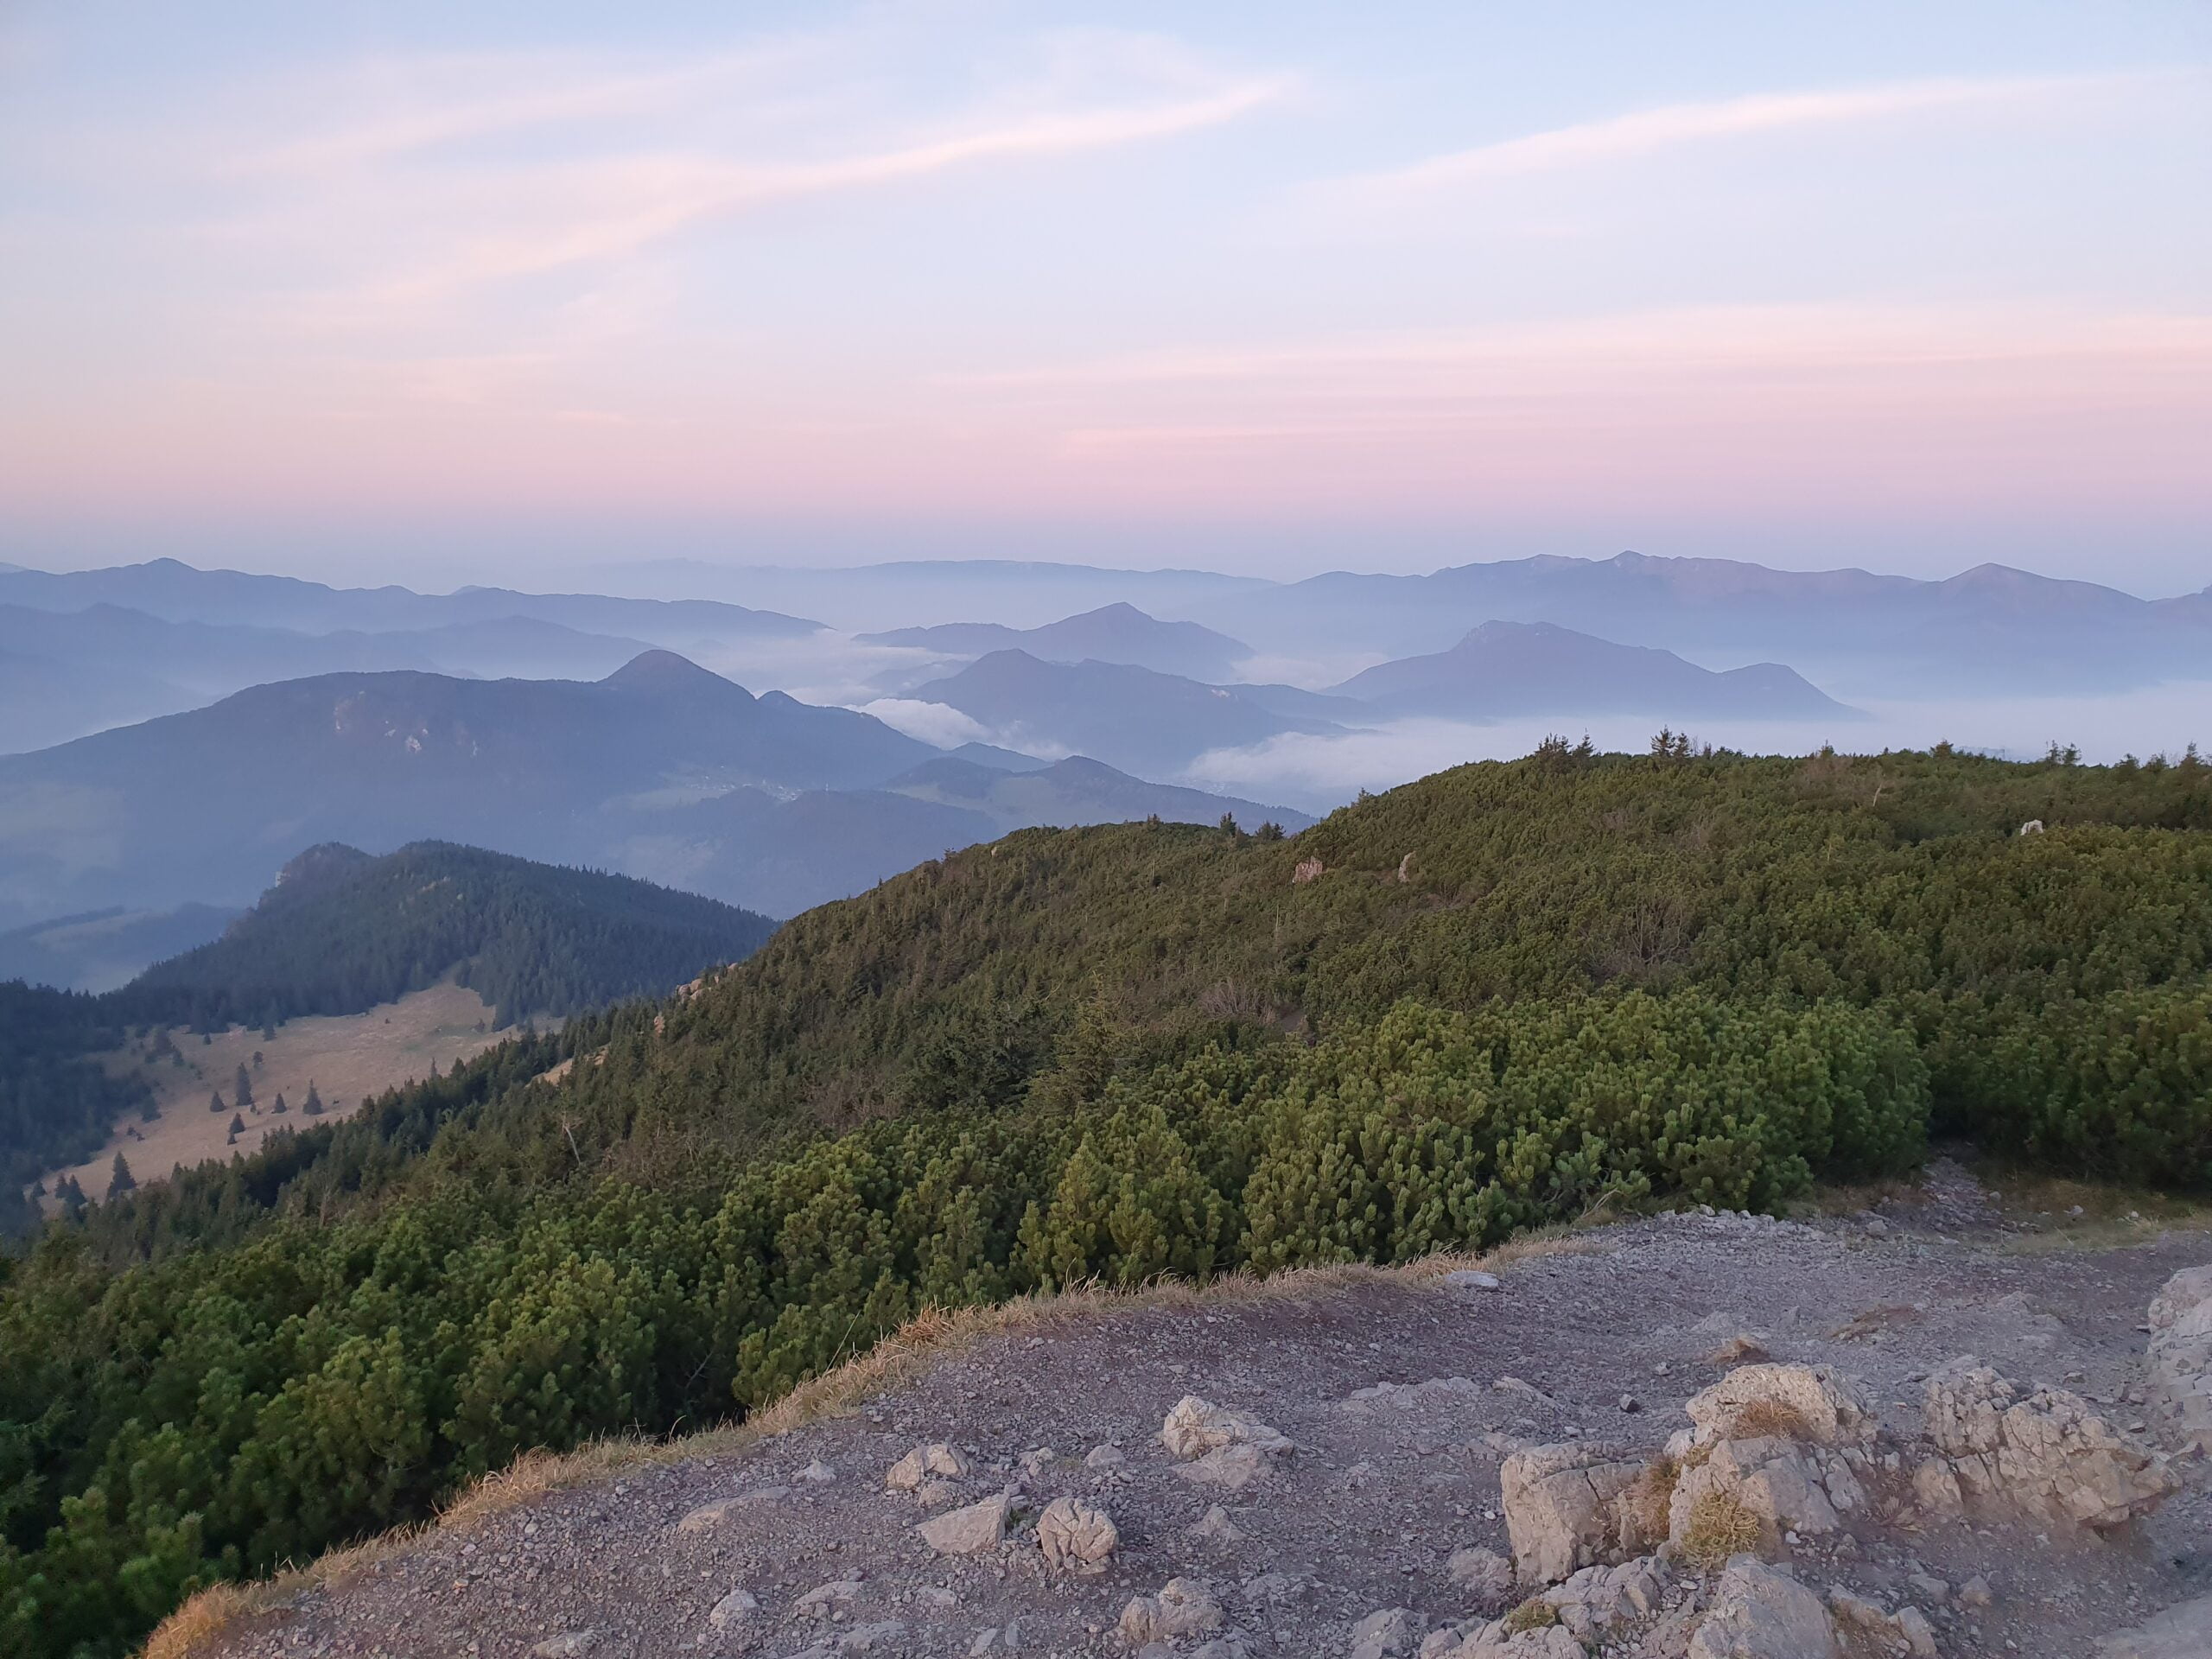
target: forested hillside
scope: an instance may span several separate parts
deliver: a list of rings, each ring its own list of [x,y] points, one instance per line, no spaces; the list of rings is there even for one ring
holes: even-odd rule
[[[1599,756],[1554,743],[1520,763],[1466,766],[1350,807],[1293,839],[1168,824],[1017,833],[805,915],[693,996],[575,1022],[245,1160],[136,1194],[48,1237],[0,1296],[0,1645],[32,1654],[115,1653],[196,1583],[274,1566],[428,1510],[456,1485],[531,1446],[709,1421],[761,1402],[931,1301],[960,1303],[1071,1281],[1416,1253],[1486,1241],[1599,1199],[1779,1205],[1814,1181],[1905,1167],[1936,1125],[2059,1166],[2183,1189],[2212,1184],[2212,770],[2198,763],[2010,765],[1942,753],[1792,760],[1695,755],[1671,740],[1649,757]]]
[[[775,928],[772,918],[632,878],[546,865],[451,843],[419,842],[378,858],[336,843],[310,849],[289,864],[275,886],[219,939],[149,969],[119,1001],[139,1017],[206,1026],[274,1023],[299,1014],[354,1013],[435,982],[451,971],[496,1007],[500,1026],[538,1015],[559,1015],[659,992],[753,951]]]
[[[300,1014],[355,1014],[452,976],[493,1003],[501,1025],[661,994],[755,950],[776,926],[769,918],[632,879],[549,866],[464,847],[426,842],[378,858],[336,844],[313,849],[288,864],[278,882],[219,939],[157,965],[124,988],[95,997],[0,983],[0,1237],[21,1232],[30,1218],[20,1190],[42,1171],[81,1160],[100,1146],[120,1115],[152,1106],[143,1080],[113,1073],[99,1059],[136,1031],[274,1025]]]

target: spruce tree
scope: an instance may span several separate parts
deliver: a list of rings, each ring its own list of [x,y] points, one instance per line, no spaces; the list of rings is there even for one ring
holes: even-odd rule
[[[135,1189],[137,1183],[122,1153],[118,1152],[115,1157],[106,1195],[107,1199],[111,1201]]]
[[[219,1115],[227,1109],[219,1090],[212,1092],[209,1109],[212,1115]]]
[[[271,1109],[272,1115],[287,1115],[289,1108],[283,1094],[280,1090],[275,1096]]]
[[[254,1103],[253,1090],[246,1065],[242,1062],[238,1067],[234,1082],[234,1096],[237,1104],[242,1108],[251,1108]]]
[[[245,1131],[246,1126],[242,1115],[234,1113],[228,1127],[228,1144],[235,1144],[238,1135]]]
[[[322,1115],[325,1109],[314,1082],[312,1080],[302,1109],[304,1115],[315,1116]]]

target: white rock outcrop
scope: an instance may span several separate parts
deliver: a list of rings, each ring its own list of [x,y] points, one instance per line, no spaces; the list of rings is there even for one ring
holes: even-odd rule
[[[1133,1598],[1124,1607],[1117,1625],[1123,1640],[1134,1649],[1155,1642],[1172,1642],[1187,1637],[1207,1634],[1221,1628],[1225,1619],[1220,1605],[1204,1581],[1180,1577],[1170,1580],[1156,1594]]]
[[[2212,1452],[2212,1266],[2202,1266],[2174,1274],[2151,1304],[2148,1317],[2151,1332],[2146,1356],[2145,1402],[2150,1417],[2163,1439],[2178,1448]]]
[[[1834,1624],[1820,1598],[1786,1571],[1745,1554],[1731,1559],[1715,1591],[1711,1607],[1690,1638],[1687,1659],[1835,1659],[1840,1651]]]
[[[1218,1406],[1195,1395],[1186,1395],[1167,1413],[1159,1438],[1170,1454],[1185,1461],[1178,1474],[1195,1484],[1236,1492],[1268,1472],[1274,1459],[1291,1451],[1291,1442],[1276,1429],[1239,1409]]]
[[[1532,1589],[1562,1580],[1577,1570],[1655,1543],[1632,1503],[1622,1501],[1644,1472],[1644,1463],[1626,1459],[1617,1449],[1580,1441],[1536,1446],[1506,1458],[1500,1472],[1503,1506],[1516,1576],[1522,1586]]]
[[[1011,1505],[1003,1494],[945,1513],[921,1524],[917,1529],[924,1542],[938,1554],[970,1555],[995,1550],[1003,1539]]]
[[[968,1459],[955,1447],[943,1441],[915,1446],[889,1467],[885,1478],[887,1491],[917,1493],[930,1478],[958,1479],[970,1472]]]
[[[2177,1484],[2163,1458],[2128,1442],[2080,1396],[2064,1389],[2039,1389],[2022,1399],[2014,1385],[1972,1357],[1961,1357],[1939,1368],[1925,1382],[1924,1432],[1954,1471],[1965,1501],[2017,1510],[2031,1516],[2100,1529],[2118,1526],[2157,1506]]]
[[[1878,1424],[1871,1402],[1857,1382],[1826,1365],[1768,1363],[1740,1365],[1687,1402],[1686,1409],[1693,1422],[1692,1443],[1703,1444],[1728,1440],[1776,1436],[1824,1446],[1862,1442],[1873,1437]]]
[[[1056,1572],[1089,1573],[1103,1571],[1118,1547],[1118,1530],[1105,1510],[1077,1498],[1063,1496],[1048,1503],[1039,1517],[1036,1534],[1046,1566]]]

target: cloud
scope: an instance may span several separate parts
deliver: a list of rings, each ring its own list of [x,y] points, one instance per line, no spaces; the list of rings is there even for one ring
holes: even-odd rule
[[[858,709],[919,741],[949,750],[968,741],[991,741],[992,733],[970,716],[947,705],[911,699],[886,698],[863,704]]]
[[[1929,79],[1859,88],[1755,94],[1713,101],[1677,104],[1534,133],[1426,159],[1413,165],[1346,181],[1353,188],[1379,194],[1396,194],[1637,157],[1700,141],[1758,136],[1800,128],[1860,124],[1909,115],[1980,106],[2023,105],[2058,95],[2099,88],[2143,77],[2097,76]]]

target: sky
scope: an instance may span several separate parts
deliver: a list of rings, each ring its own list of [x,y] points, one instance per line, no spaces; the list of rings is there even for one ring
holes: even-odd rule
[[[1344,5],[1268,3],[511,4],[0,0],[0,559],[58,568],[167,555],[335,580],[519,580],[562,566],[681,558],[799,564],[971,556],[1198,566],[1280,576],[1626,549],[1945,575],[1989,558],[2160,595],[2212,583],[2212,10],[2200,0]]]

